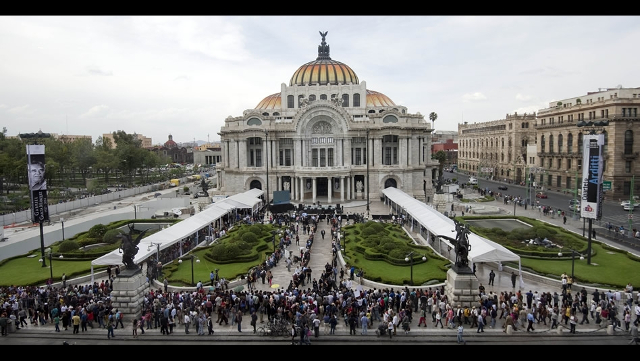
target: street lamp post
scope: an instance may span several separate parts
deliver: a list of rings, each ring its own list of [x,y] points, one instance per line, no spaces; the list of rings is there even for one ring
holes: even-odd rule
[[[370,204],[369,197],[370,192],[369,183],[369,165],[370,161],[369,152],[369,134],[370,130],[368,128],[366,131],[366,153],[367,177],[366,189],[367,195],[367,202],[366,206],[367,216],[367,220],[369,220],[370,216],[370,207],[369,202]]]
[[[573,280],[575,278],[574,273],[575,257],[576,255],[580,255],[579,259],[582,260],[584,260],[584,256],[578,252],[573,249],[570,249],[572,253],[572,265],[571,276]],[[560,252],[559,251],[558,256],[562,257],[562,252]]]
[[[160,263],[159,255],[160,247],[160,246],[162,243],[151,242],[146,250],[149,251],[151,250],[151,247],[156,246],[156,271],[157,278],[155,279],[159,279],[161,276],[161,267],[159,267]]]
[[[65,240],[64,229],[64,218],[60,218],[62,229],[62,237],[63,241]]]
[[[270,158],[269,153],[268,134],[268,130],[264,129],[265,135],[265,143],[266,171],[266,188],[267,192],[266,201],[267,205],[266,206],[266,211],[265,213],[268,218],[269,206],[269,162]]]
[[[414,285],[413,280],[413,266],[414,262],[413,259],[414,251],[411,251],[410,253],[406,255],[405,260],[406,262],[410,262],[410,271],[411,269],[410,278],[410,285],[412,286]],[[422,261],[426,261],[426,256],[424,255],[423,254]]]
[[[194,278],[194,261],[195,259],[196,263],[200,263],[200,261],[198,257],[193,254],[191,254],[189,258],[190,258],[191,262],[191,286],[193,286],[195,285]],[[180,264],[182,264],[182,259],[181,259],[177,262]],[[217,273],[217,268],[216,270],[216,275]]]
[[[54,283],[53,282],[52,259],[52,250],[51,248],[47,248],[45,251],[49,260],[50,276],[50,284]],[[44,257],[38,260],[41,261],[39,262],[45,263],[45,259]],[[62,254],[58,257],[61,259],[64,258]]]

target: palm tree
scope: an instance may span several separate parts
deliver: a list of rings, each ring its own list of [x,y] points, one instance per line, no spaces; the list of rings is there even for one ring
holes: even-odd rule
[[[432,111],[429,115],[429,118],[432,122],[432,128],[434,127],[434,123],[437,118],[437,113],[433,112]]]

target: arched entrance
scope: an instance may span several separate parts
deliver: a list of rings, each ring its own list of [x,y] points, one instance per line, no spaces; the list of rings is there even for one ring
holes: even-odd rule
[[[262,185],[260,181],[258,180],[253,180],[252,182],[251,180],[250,187],[248,188],[253,189],[255,189],[254,188],[262,190]]]
[[[395,179],[391,178],[390,178],[386,180],[384,186],[385,189],[391,187],[397,188],[397,183]]]

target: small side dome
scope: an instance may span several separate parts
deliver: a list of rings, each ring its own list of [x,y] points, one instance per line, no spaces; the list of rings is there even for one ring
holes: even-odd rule
[[[394,106],[396,105],[392,100],[382,93],[366,89],[366,107],[375,107]]]
[[[279,109],[281,108],[281,93],[275,93],[264,98],[255,108],[256,109],[266,110]]]

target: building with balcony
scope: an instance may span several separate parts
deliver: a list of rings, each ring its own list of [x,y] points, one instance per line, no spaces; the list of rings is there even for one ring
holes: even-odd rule
[[[536,114],[518,114],[517,112],[512,115],[507,114],[505,119],[470,124],[466,122],[458,125],[458,167],[459,171],[479,177],[498,180],[505,180],[513,183],[522,184],[526,183],[527,168],[532,166],[529,162],[531,158],[526,150],[528,146],[535,143],[536,137],[535,130]]]
[[[270,192],[288,190],[294,203],[307,203],[321,201],[331,203],[382,197],[382,189],[393,186],[418,199],[430,202],[433,198],[432,175],[438,164],[431,160],[431,126],[420,113],[409,113],[406,107],[396,104],[384,94],[367,88],[366,82],[360,80],[353,69],[341,62],[331,59],[324,32],[316,60],[301,65],[294,73],[287,84],[282,83],[279,92],[269,95],[259,102],[255,108],[245,110],[241,116],[228,117],[219,133],[222,145],[222,161],[216,168],[220,191],[228,196],[254,188],[264,189]]]
[[[146,137],[140,134],[134,133],[133,135],[142,142],[141,143],[142,148],[148,148],[152,147],[152,138]],[[114,133],[104,133],[102,136],[103,140],[106,139],[110,139],[111,143],[111,149],[115,149],[117,145],[114,139],[113,134]]]
[[[537,167],[542,169],[538,179],[547,189],[569,192],[579,191],[578,180],[582,174],[583,135],[592,133],[604,135],[603,160],[603,188],[607,199],[628,199],[632,191],[631,186],[634,175],[640,175],[640,168],[633,164],[639,160],[640,146],[634,143],[635,131],[640,129],[638,110],[640,106],[640,88],[625,88],[619,87],[603,89],[576,97],[550,102],[549,107],[538,111],[538,121],[536,126],[537,138]],[[640,182],[635,181],[633,192],[634,196],[640,194]],[[598,125],[600,121],[608,122],[608,125]]]

